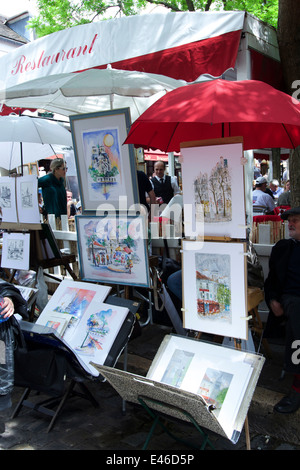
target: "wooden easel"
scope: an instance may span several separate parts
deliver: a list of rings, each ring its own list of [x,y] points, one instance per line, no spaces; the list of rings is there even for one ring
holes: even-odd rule
[[[30,269],[37,271],[39,267],[46,269],[58,266],[64,266],[74,280],[78,279],[70,265],[72,263],[76,261],[76,255],[65,255],[61,253],[51,228],[48,224],[44,223],[40,224],[29,224],[17,223],[1,222],[1,229],[11,232],[30,232]],[[9,282],[13,280],[16,270],[13,270],[10,277]],[[49,277],[57,280],[61,280],[50,274],[44,273]]]

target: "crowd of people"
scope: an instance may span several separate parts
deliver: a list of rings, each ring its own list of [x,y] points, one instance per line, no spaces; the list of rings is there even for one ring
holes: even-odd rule
[[[288,209],[291,205],[291,201],[290,182],[287,178],[287,173],[283,174],[281,186],[277,179],[272,179],[269,181],[267,175],[263,176],[257,173],[257,168],[254,172],[255,180],[254,179],[252,198],[253,196],[253,215],[263,214],[270,215],[276,214],[276,207],[280,207],[284,206]]]

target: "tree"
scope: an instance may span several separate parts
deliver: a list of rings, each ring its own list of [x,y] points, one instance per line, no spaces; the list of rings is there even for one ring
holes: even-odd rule
[[[279,0],[278,23],[277,35],[285,85],[285,92],[294,96],[297,81],[299,89],[300,71],[300,4],[299,0]],[[300,147],[291,153],[289,160],[292,207],[300,206]],[[295,96],[299,100],[299,91]]]
[[[40,14],[29,22],[29,28],[35,28],[36,33],[39,37],[44,36],[53,32],[68,28],[73,26],[118,16],[128,16],[137,14],[144,10],[150,5],[154,7],[158,6],[162,6],[172,12],[187,11],[208,11],[212,9],[217,10],[242,10],[247,11],[252,14],[274,26],[277,24],[278,4],[278,0],[127,0],[124,2],[121,0],[109,0],[106,2],[102,0],[50,0],[37,0],[37,4]]]

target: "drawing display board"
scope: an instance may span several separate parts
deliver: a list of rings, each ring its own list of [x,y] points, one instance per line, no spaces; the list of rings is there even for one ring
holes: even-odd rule
[[[40,222],[40,215],[38,201],[38,180],[36,175],[26,175],[28,176],[10,177],[0,177],[0,206],[2,210],[2,220],[3,222],[32,224]]]
[[[143,399],[149,407],[157,411],[189,422],[188,414],[201,426],[225,437],[235,444],[238,440],[246,418],[248,409],[265,359],[261,356],[223,347],[219,345],[206,343],[195,339],[172,335],[167,335],[162,342],[148,372],[146,377],[107,367],[95,366],[116,390],[124,400],[139,403],[139,396]]]
[[[114,213],[112,215],[102,216],[90,216],[84,215],[75,217],[77,233],[80,274],[82,280],[126,285],[145,286],[149,286],[149,271],[148,260],[146,220],[144,216],[124,216]]]
[[[243,154],[243,148],[242,143],[228,144],[190,147],[186,144],[182,144],[180,152],[182,156],[181,161],[183,194],[185,229],[185,237],[198,236],[222,236],[231,238],[246,239],[245,200]]]
[[[127,208],[139,202],[133,146],[127,145],[122,145],[126,138],[131,124],[129,108],[125,108],[89,114],[82,114],[70,116],[70,120],[79,185],[83,213],[99,210],[104,205],[109,206],[116,210],[119,208],[120,198],[127,197]]]
[[[183,322],[184,328],[223,336],[247,340],[248,336],[247,309],[246,255],[246,243],[229,242],[200,242],[183,240],[182,245],[183,301]]]

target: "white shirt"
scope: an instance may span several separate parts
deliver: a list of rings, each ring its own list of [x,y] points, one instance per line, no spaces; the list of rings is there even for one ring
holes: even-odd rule
[[[253,198],[253,207],[258,206],[262,206],[266,208],[269,212],[273,211],[275,207],[275,203],[272,197],[268,194],[258,189],[256,189],[252,192]]]

